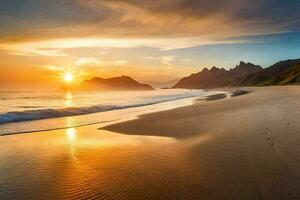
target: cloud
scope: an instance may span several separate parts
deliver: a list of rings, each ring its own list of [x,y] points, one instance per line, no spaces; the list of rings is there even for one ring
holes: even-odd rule
[[[172,61],[173,61],[175,57],[173,56],[165,56],[161,57],[162,64],[167,65],[172,65],[171,62]]]
[[[175,56],[170,55],[168,56],[155,57],[151,57],[147,56],[143,58],[151,60],[157,60],[161,62],[161,64],[165,65],[169,65],[169,66],[173,64],[170,62],[174,61],[175,57]]]
[[[11,55],[26,56],[39,56],[56,57],[62,57],[69,56],[62,50],[64,49],[48,48],[33,48],[24,46],[24,47],[19,48],[15,49],[11,48],[8,49]]]
[[[121,66],[126,64],[129,62],[126,60],[113,60],[115,61],[110,61],[106,64],[110,65]]]
[[[53,71],[63,71],[63,67],[61,67],[53,65],[45,65],[47,66],[43,66],[47,69]]]
[[[150,47],[156,48],[164,51],[191,47],[212,44],[225,44],[242,43],[246,43],[257,42],[254,39],[250,41],[246,38],[239,38],[238,40],[230,39],[222,41],[222,40],[211,41],[207,40],[201,40],[201,38],[195,37],[189,38],[156,38],[158,39],[150,38],[141,39],[125,38],[127,39],[118,38],[114,39],[110,38],[84,38],[62,39],[45,40],[39,41],[22,42],[10,44],[0,44],[0,49],[8,51],[10,55],[31,56],[40,56],[57,57],[68,56],[65,50],[69,49],[84,48],[97,48],[101,47],[106,48],[106,47],[121,48]],[[102,53],[100,51],[99,55],[105,55],[106,52]],[[176,43],[173,41],[176,40]]]
[[[96,58],[88,57],[82,57],[84,58],[80,58],[76,61],[75,65],[77,66],[90,65],[102,65],[104,62],[101,60]]]
[[[90,57],[81,57],[83,58],[79,58],[75,63],[76,66],[89,67],[109,66],[121,66],[126,64],[129,62],[126,60],[102,60],[98,58]]]
[[[173,39],[173,43],[177,43],[179,37],[187,40],[194,37],[194,45],[206,43],[214,43],[245,35],[255,35],[294,31],[298,31],[300,23],[300,13],[296,11],[300,5],[300,1],[264,0],[184,0],[162,0],[158,1],[138,0],[46,0],[43,1],[37,0],[20,1],[15,0],[2,0],[0,8],[0,43],[16,43],[28,41],[74,38],[93,38],[127,40],[134,38],[138,38],[145,43],[143,45],[149,45],[148,39],[157,39],[157,47],[161,40],[169,40]],[[168,46],[190,46],[191,44],[185,45],[181,43],[179,44],[168,44]],[[229,41],[234,42],[234,38]]]

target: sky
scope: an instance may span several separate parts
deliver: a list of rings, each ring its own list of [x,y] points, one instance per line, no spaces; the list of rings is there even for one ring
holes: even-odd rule
[[[214,66],[230,69],[241,61],[250,62],[266,67],[281,60],[299,58],[300,52],[300,23],[299,0],[161,0],[157,1],[141,0],[0,0],[0,90],[57,88],[62,84],[64,74],[70,70],[73,74],[77,84],[86,79],[96,76],[105,78],[123,75],[128,75],[141,82],[166,82],[177,79],[199,71],[206,67],[210,68]]]

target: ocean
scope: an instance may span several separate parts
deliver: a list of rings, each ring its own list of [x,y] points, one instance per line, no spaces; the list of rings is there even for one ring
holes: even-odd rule
[[[163,110],[186,105],[191,103],[193,98],[198,97],[204,97],[219,92],[215,91],[193,90],[177,89],[171,89],[169,90],[139,91],[105,92],[77,92],[73,93],[51,92],[46,92],[28,91],[24,92],[18,91],[0,92],[0,135],[6,134],[19,133],[61,128],[104,122],[111,120],[113,119],[104,114],[119,110],[131,112],[134,112],[134,108],[150,110]],[[101,119],[96,114],[102,112]],[[119,116],[115,113],[114,120]],[[65,122],[67,118],[68,123]]]

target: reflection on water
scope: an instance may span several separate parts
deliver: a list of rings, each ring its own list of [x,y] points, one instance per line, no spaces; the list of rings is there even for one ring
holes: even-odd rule
[[[74,127],[75,126],[77,121],[75,120],[78,119],[72,116],[70,117],[68,117],[64,118],[65,127],[69,128],[70,127]]]
[[[147,199],[151,194],[154,199],[160,199],[164,193],[173,190],[176,185],[174,174],[180,174],[178,167],[182,167],[185,162],[182,155],[183,153],[176,139],[159,137],[134,136],[130,136],[104,131],[97,131],[97,126],[90,126],[81,128],[71,128],[63,130],[30,134],[25,134],[0,137],[0,199],[121,199]],[[162,185],[168,186],[167,191]]]
[[[73,99],[73,95],[72,92],[67,92],[65,96],[65,102],[64,103],[65,107],[73,107],[74,105]]]

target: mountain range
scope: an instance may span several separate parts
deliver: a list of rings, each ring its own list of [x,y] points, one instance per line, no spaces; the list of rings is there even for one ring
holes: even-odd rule
[[[277,85],[300,84],[300,59],[296,59],[290,60],[281,61],[271,66],[264,69],[261,66],[250,63],[241,62],[233,68],[229,70],[222,68],[213,67],[210,69],[205,68],[199,72],[183,78],[176,82],[172,81],[166,83],[166,85],[174,84],[170,88],[199,89],[208,89],[221,87],[240,86],[264,86]],[[128,76],[121,76],[106,79],[98,77],[83,81],[77,88],[79,90],[113,90],[117,91],[124,90],[153,90],[154,88],[148,84],[140,83]]]
[[[261,71],[263,69],[261,66],[255,65],[251,63],[239,62],[241,63],[232,69],[228,70],[227,70],[223,68],[212,67],[210,70],[206,68],[199,72],[183,78],[176,83],[172,88],[176,88],[197,89],[206,89],[220,87],[228,86],[229,85],[236,79],[243,76]]]
[[[233,86],[263,86],[278,85],[282,85],[295,84],[300,83],[300,59],[296,59],[294,60],[289,60],[281,61],[267,68],[260,71],[243,76],[236,79],[229,85]]]

